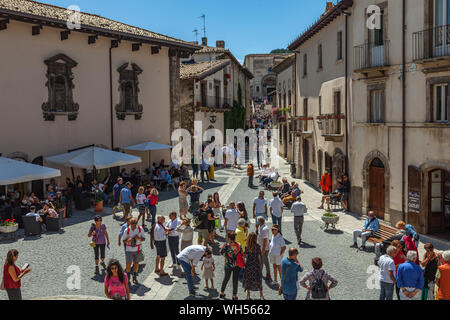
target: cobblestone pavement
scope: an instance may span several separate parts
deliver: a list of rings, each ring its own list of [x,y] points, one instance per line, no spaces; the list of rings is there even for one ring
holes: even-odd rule
[[[44,233],[40,238],[32,237],[23,238],[20,233],[17,241],[0,241],[0,256],[5,257],[8,250],[14,248],[20,252],[18,266],[29,263],[33,270],[22,281],[22,292],[24,299],[39,299],[58,296],[62,299],[67,299],[105,297],[103,284],[104,272],[97,276],[94,273],[94,255],[87,235],[94,213],[90,211],[74,212],[73,218],[66,220],[64,230],[60,233]],[[379,290],[367,288],[374,284],[373,269],[373,253],[349,248],[352,243],[350,231],[362,224],[361,217],[340,213],[341,220],[336,231],[325,232],[321,228],[323,224],[319,219],[324,210],[316,209],[320,203],[320,194],[312,188],[302,183],[301,187],[306,192],[303,196],[309,210],[305,220],[303,231],[303,239],[306,243],[301,245],[299,259],[307,271],[311,269],[311,258],[318,256],[324,260],[324,268],[340,282],[331,292],[331,298],[336,300],[349,299],[364,299],[377,300]],[[179,271],[174,271],[167,267],[172,263],[169,256],[167,260],[165,270],[171,276],[161,277],[153,274],[155,259],[155,250],[150,250],[148,233],[147,239],[144,245],[145,258],[138,278],[140,285],[131,285],[132,299],[158,300],[165,299],[218,299],[218,291],[203,291],[204,281],[197,277],[198,297],[189,298],[186,282]],[[200,184],[207,189],[202,195],[201,200],[206,200],[207,196],[219,190],[222,202],[243,201],[251,216],[252,202],[262,188],[248,189],[245,170],[229,169],[216,170],[216,181],[206,184]],[[124,263],[124,248],[117,245],[117,235],[122,223],[112,218],[111,208],[106,208],[103,216],[111,241],[111,250],[107,250],[106,259],[115,258]],[[178,200],[175,191],[161,193],[158,213],[167,216],[170,211],[178,211]],[[286,211],[283,220],[283,234],[289,247],[297,247],[292,223],[293,219],[291,212]],[[218,255],[218,247],[213,251],[216,264],[215,281],[215,288],[219,290],[223,279],[223,257]],[[67,283],[73,273],[70,267],[80,270],[81,280],[79,290],[70,290]],[[264,283],[264,294],[266,299],[276,300],[280,299],[276,288]],[[238,295],[241,300],[246,297],[240,282]],[[307,290],[301,288],[297,299],[304,299]],[[281,175],[287,173],[287,164],[282,162]],[[231,280],[225,293],[231,299]],[[7,299],[6,293],[0,290],[0,299]],[[259,298],[259,293],[252,293],[252,298]],[[266,191],[266,198],[271,199],[271,193]],[[224,243],[224,238],[218,238],[220,244]],[[253,223],[250,231],[256,230]]]

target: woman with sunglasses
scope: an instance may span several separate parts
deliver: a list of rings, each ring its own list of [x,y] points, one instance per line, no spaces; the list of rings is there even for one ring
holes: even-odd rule
[[[105,294],[109,299],[120,300],[130,300],[130,294],[127,275],[124,271],[121,265],[118,260],[112,259],[109,262],[107,269],[107,274],[104,281],[105,285]]]
[[[94,217],[94,222],[91,226],[87,237],[92,237],[91,245],[94,249],[95,261],[95,273],[99,275],[99,265],[98,267],[99,259],[99,255],[101,260],[101,266],[106,270],[106,265],[104,261],[105,257],[105,250],[106,244],[109,248],[110,242],[108,234],[106,230],[106,226],[102,222],[102,217],[98,215]]]

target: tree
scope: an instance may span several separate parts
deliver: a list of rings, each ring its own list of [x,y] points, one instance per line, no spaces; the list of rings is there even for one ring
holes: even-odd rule
[[[271,54],[286,53],[294,53],[288,49],[284,49],[280,48],[279,49],[275,49],[270,52]]]

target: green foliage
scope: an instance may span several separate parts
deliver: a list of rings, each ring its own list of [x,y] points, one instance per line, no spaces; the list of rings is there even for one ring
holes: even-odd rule
[[[246,111],[243,105],[242,100],[242,88],[240,82],[238,84],[238,101],[234,100],[232,110],[226,113],[225,112],[224,120],[225,124],[225,129],[245,129],[245,121]]]
[[[284,49],[280,48],[279,49],[275,49],[270,52],[271,54],[286,53],[294,53],[288,49]]]

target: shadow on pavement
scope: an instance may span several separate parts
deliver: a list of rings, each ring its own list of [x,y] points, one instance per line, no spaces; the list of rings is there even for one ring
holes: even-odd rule
[[[329,230],[324,230],[324,232],[325,232],[332,235],[340,235],[344,233],[342,230],[327,229]]]
[[[305,242],[302,242],[300,246],[298,247],[305,249],[311,249],[316,248],[316,246],[309,244]]]

